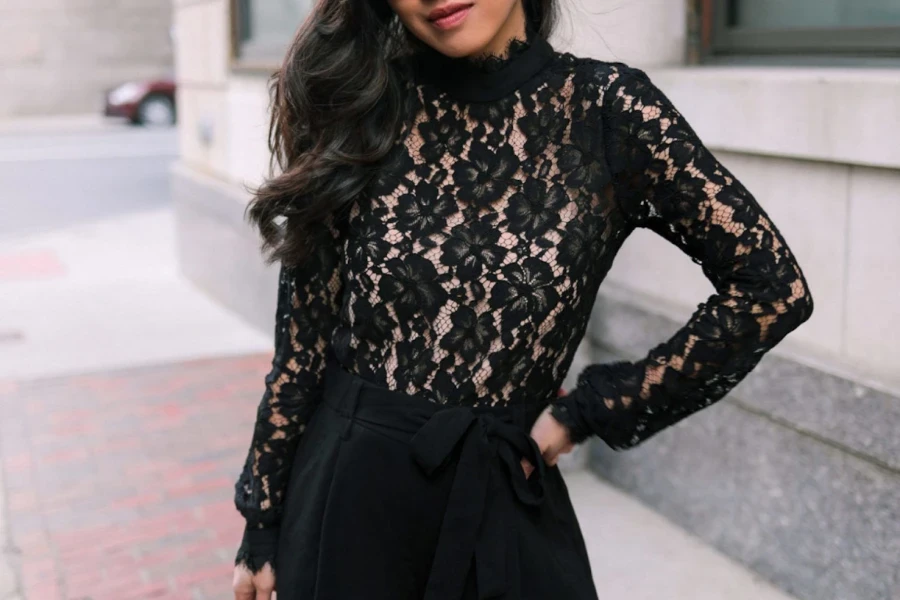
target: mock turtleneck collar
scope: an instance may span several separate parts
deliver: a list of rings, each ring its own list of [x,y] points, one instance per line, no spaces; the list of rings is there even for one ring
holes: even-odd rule
[[[414,61],[414,69],[418,77],[445,91],[453,97],[463,101],[483,102],[499,99],[515,91],[544,68],[554,53],[551,44],[528,27],[525,41],[513,37],[508,44],[505,56],[489,55],[485,57],[449,57],[431,48],[422,51]]]

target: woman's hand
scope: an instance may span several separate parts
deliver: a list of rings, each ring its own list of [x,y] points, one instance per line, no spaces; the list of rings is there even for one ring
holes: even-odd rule
[[[537,443],[546,464],[550,466],[556,465],[560,455],[570,452],[575,448],[570,440],[567,428],[553,417],[548,405],[535,422],[531,431],[531,436]],[[535,468],[527,459],[523,458],[522,464],[527,479]]]
[[[235,600],[272,600],[275,583],[275,576],[270,564],[266,563],[260,571],[254,575],[244,564],[239,564],[235,566],[233,584],[234,594]]]

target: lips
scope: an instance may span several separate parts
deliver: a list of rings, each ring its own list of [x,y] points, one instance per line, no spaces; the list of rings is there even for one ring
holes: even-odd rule
[[[466,20],[474,5],[472,2],[454,2],[431,11],[427,18],[429,23],[437,29],[445,32],[460,28]]]
[[[437,8],[429,13],[428,20],[433,22],[438,21],[463,10],[470,8],[474,4],[468,3],[455,3]]]

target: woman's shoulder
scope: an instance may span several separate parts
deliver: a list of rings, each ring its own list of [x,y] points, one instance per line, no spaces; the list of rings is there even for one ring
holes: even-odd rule
[[[648,76],[642,69],[629,63],[621,61],[608,61],[588,56],[579,56],[568,53],[563,54],[569,54],[572,68],[583,76],[588,77],[600,82],[610,83],[621,78],[638,78]]]
[[[602,97],[610,88],[622,86],[627,88],[634,85],[641,86],[650,84],[650,78],[644,70],[629,63],[621,61],[608,61],[589,56],[581,56],[568,52],[557,51],[557,64],[559,68],[572,75],[572,83],[583,95],[594,96],[599,95],[597,100],[602,101]]]

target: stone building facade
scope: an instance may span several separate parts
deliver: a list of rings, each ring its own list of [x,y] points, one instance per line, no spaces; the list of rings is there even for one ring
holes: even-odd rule
[[[172,5],[170,0],[4,0],[0,9],[0,34],[4,40],[0,47],[0,118],[39,115],[98,113],[103,110],[103,91],[128,80],[160,77],[171,72],[173,50],[170,36]]]
[[[780,227],[805,270],[816,302],[815,315],[776,349],[728,398],[628,452],[616,453],[595,441],[586,453],[590,468],[799,598],[811,600],[879,600],[900,595],[900,392],[900,243],[900,8],[891,0],[843,1],[593,0],[564,0],[565,19],[553,43],[559,48],[642,67],[676,104],[718,158],[746,184]],[[241,217],[251,187],[266,173],[266,82],[287,37],[252,0],[175,0],[175,23],[180,45],[176,56],[181,114],[181,158],[173,173],[184,272],[210,294],[268,332],[274,316],[275,268],[262,266],[256,238]],[[590,331],[568,381],[585,362],[640,357],[674,331],[713,290],[696,265],[654,234],[639,230],[627,241],[598,297]],[[280,0],[284,15],[302,19],[307,2]]]

